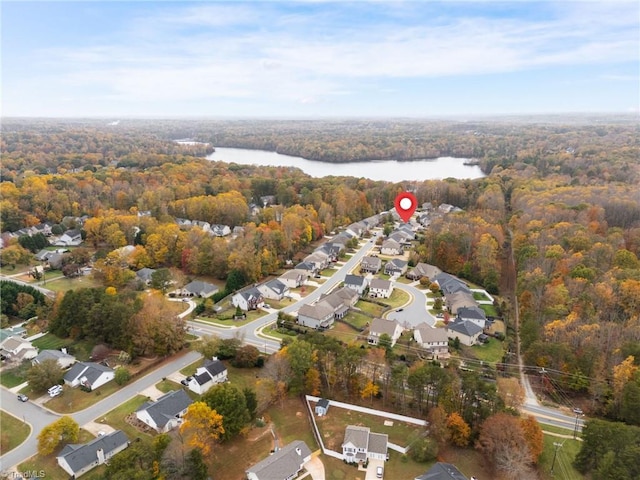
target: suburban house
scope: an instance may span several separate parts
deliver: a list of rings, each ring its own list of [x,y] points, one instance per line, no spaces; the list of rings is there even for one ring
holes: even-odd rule
[[[382,267],[382,261],[377,257],[366,256],[362,258],[360,266],[360,271],[362,272],[375,274],[379,272]]]
[[[486,322],[487,320],[485,312],[479,306],[475,306],[465,307],[467,306],[457,308],[456,314],[458,320],[467,320],[475,323],[483,329],[486,327]]]
[[[112,433],[100,436],[88,443],[84,444],[67,444],[61,451],[56,458],[59,466],[69,474],[73,478],[77,478],[99,465],[103,464],[112,457],[129,446],[129,441],[124,432],[117,430]]]
[[[56,361],[59,367],[63,369],[68,368],[76,362],[76,358],[73,356],[66,353],[66,351],[54,350],[42,350],[32,361],[32,365],[39,364],[46,360],[52,360]]]
[[[289,287],[278,279],[274,279],[257,286],[257,289],[260,291],[264,298],[275,300],[281,300],[289,294]]]
[[[15,336],[19,338],[25,338],[27,335],[27,331],[24,327],[18,326],[14,326],[4,329],[0,329],[0,342],[4,341],[8,337]]]
[[[425,349],[431,354],[433,359],[448,359],[450,355],[448,347],[448,338],[446,330],[443,328],[434,328],[423,322],[416,327],[413,332],[414,339],[421,347]]]
[[[459,309],[467,307],[476,307],[477,303],[473,296],[471,292],[459,291],[453,293],[449,293],[444,295],[444,303],[447,307],[450,313],[456,315]]]
[[[79,246],[82,242],[81,232],[76,229],[66,231],[59,237],[57,241],[52,244],[59,246]]]
[[[454,276],[444,272],[442,272],[431,279],[436,282],[437,282],[441,290],[445,295],[455,293],[461,291],[471,293],[469,287],[461,280]]]
[[[76,387],[80,385],[90,390],[94,390],[114,379],[115,373],[113,369],[98,363],[88,362],[79,362],[74,364],[72,368],[64,375],[64,382],[72,387]]]
[[[30,341],[24,339],[18,336],[12,335],[3,340],[0,344],[0,356],[12,361],[20,362],[24,360],[30,360],[36,357],[38,353],[37,348],[32,345]]]
[[[311,458],[311,451],[304,441],[296,440],[277,450],[269,456],[246,470],[246,478],[249,480],[290,480],[296,478],[305,465]]]
[[[414,280],[418,280],[423,277],[426,277],[432,280],[439,274],[443,272],[437,267],[429,264],[423,263],[418,263],[413,269],[406,274],[406,278]]]
[[[334,319],[338,320],[343,318],[347,314],[349,309],[356,304],[360,296],[354,290],[344,287],[342,287],[327,295],[321,297],[320,301],[329,305],[330,305],[334,313]]]
[[[361,296],[363,295],[368,285],[368,281],[366,277],[352,274],[346,274],[344,282],[344,286],[353,290],[357,292]]]
[[[431,467],[427,472],[415,478],[414,480],[469,480],[453,465],[448,463],[438,462]]]
[[[186,285],[181,289],[177,291],[178,295],[183,296],[194,297],[207,298],[212,296],[218,291],[218,287],[210,283],[198,280],[194,280]]]
[[[216,224],[212,224],[210,227],[210,231],[214,236],[221,237],[227,236],[231,234],[231,229],[228,225]]]
[[[240,307],[244,311],[255,310],[261,307],[263,303],[263,297],[261,292],[255,287],[250,287],[233,294],[231,302],[234,307]]]
[[[397,321],[379,318],[374,318],[369,328],[368,343],[372,345],[377,345],[381,335],[386,334],[391,338],[391,346],[394,346],[402,333],[403,329]]]
[[[182,417],[186,412],[187,409],[193,402],[184,390],[177,390],[171,391],[162,396],[155,401],[149,401],[145,403],[135,412],[138,419],[160,433],[166,433],[182,423]]]
[[[294,269],[300,270],[306,272],[307,276],[312,276],[316,274],[319,270],[314,262],[303,261],[296,265]]]
[[[315,408],[315,412],[318,416],[322,416],[326,415],[330,405],[329,400],[322,398],[316,404]]]
[[[344,245],[340,243],[327,242],[321,246],[316,249],[316,251],[322,252],[328,255],[330,261],[333,262],[337,261],[340,254],[344,249]]]
[[[196,372],[188,382],[188,388],[195,393],[202,394],[209,390],[214,385],[227,381],[227,369],[223,363],[215,357],[211,360],[206,360],[202,367],[197,368]]]
[[[369,295],[370,297],[381,298],[389,298],[391,295],[393,290],[393,286],[390,281],[376,278],[375,278],[370,282]]]
[[[402,255],[404,252],[403,248],[399,242],[393,239],[388,239],[383,242],[381,246],[380,250],[383,255]]]
[[[145,267],[137,271],[136,274],[137,279],[147,285],[150,285],[152,278],[153,273],[157,270]]]
[[[366,225],[365,225],[361,222],[351,223],[346,229],[346,232],[352,234],[354,237],[358,238],[362,237],[366,230]]]
[[[401,276],[406,272],[408,263],[407,261],[399,259],[392,259],[386,263],[384,269],[384,273],[391,276]]]
[[[448,338],[458,338],[463,345],[470,346],[475,345],[479,341],[478,339],[484,330],[473,322],[467,320],[457,321],[449,323],[446,328]]]
[[[306,271],[296,269],[292,269],[287,271],[278,278],[284,284],[291,289],[292,288],[297,288],[305,284],[308,278]]]
[[[298,311],[297,323],[303,326],[319,329],[325,329],[330,327],[334,322],[334,311],[332,307],[325,302],[319,302],[314,305],[303,305]]]
[[[372,433],[368,427],[356,426],[350,425],[346,427],[344,440],[342,446],[344,460],[349,463],[360,462],[365,462],[367,458],[387,461],[387,451],[388,435],[384,434]]]
[[[322,251],[316,251],[304,258],[304,262],[310,263],[315,266],[316,271],[321,271],[328,267],[330,263],[330,259],[328,254]]]

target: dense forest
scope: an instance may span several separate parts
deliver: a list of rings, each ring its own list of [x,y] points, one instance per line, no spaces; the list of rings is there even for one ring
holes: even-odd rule
[[[75,227],[76,217],[89,216],[82,226],[87,245],[96,250],[94,269],[105,285],[121,288],[131,279],[131,271],[123,271],[118,249],[128,244],[136,247],[124,264],[132,269],[146,267],[176,267],[188,274],[225,278],[233,271],[249,283],[272,273],[335,228],[391,208],[396,193],[410,186],[420,202],[449,203],[464,211],[436,219],[422,235],[411,262],[425,261],[500,293],[507,321],[519,313],[521,338],[525,363],[550,371],[539,383],[549,394],[591,399],[590,412],[637,425],[640,353],[640,141],[639,125],[625,117],[613,120],[598,118],[586,122],[538,121],[457,122],[385,121],[124,121],[113,127],[105,121],[6,120],[3,125],[1,203],[2,232],[10,232],[47,221],[62,229]],[[411,159],[447,155],[476,158],[487,176],[477,180],[418,181],[402,185],[348,177],[311,178],[296,169],[228,164],[203,160],[208,147],[181,145],[172,140],[188,137],[218,146],[264,149],[331,162],[379,158]],[[243,228],[232,241],[211,236],[196,229],[184,230],[175,222],[177,217]],[[27,250],[15,240],[2,248],[2,265],[20,263],[29,258]],[[251,213],[250,204],[261,206],[261,196],[274,196],[276,204]],[[56,324],[62,333],[83,333],[81,320],[77,325]]]

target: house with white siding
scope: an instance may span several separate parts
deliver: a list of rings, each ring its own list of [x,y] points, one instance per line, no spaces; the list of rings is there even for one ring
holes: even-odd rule
[[[393,347],[401,335],[404,330],[396,320],[392,320],[379,318],[374,318],[369,328],[368,343],[372,345],[378,345],[379,339],[383,334],[387,334],[391,339],[391,346]]]
[[[106,463],[109,459],[129,446],[129,441],[124,432],[117,430],[112,433],[100,436],[85,444],[67,444],[56,457],[57,462],[59,466],[75,479],[86,473],[99,465]]]
[[[182,423],[182,417],[186,413],[187,409],[193,402],[184,390],[175,390],[167,393],[159,398],[155,401],[149,401],[145,403],[135,412],[138,419],[159,433],[166,433]]]
[[[386,461],[388,458],[387,450],[388,438],[387,434],[372,433],[368,427],[350,425],[346,427],[344,439],[342,445],[344,460],[349,463],[363,463],[368,459],[376,459]]]
[[[390,281],[376,278],[371,281],[369,291],[369,296],[373,298],[388,298],[391,296],[393,289],[393,285]]]
[[[442,328],[434,328],[423,322],[416,327],[413,332],[414,339],[418,345],[428,351],[431,355],[433,359],[448,359],[450,356],[448,345],[448,337],[446,329]]]

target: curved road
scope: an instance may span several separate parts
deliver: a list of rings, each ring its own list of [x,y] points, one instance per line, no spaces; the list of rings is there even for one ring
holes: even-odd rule
[[[410,302],[404,306],[402,311],[395,310],[388,313],[385,318],[396,320],[405,328],[413,328],[424,322],[434,328],[437,319],[427,310],[427,298],[424,292],[417,288],[411,285],[398,282],[394,282],[394,287],[408,293],[411,298]]]

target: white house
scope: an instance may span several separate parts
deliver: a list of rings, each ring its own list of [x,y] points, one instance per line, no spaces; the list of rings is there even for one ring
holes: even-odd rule
[[[461,307],[457,308],[456,315],[459,320],[467,320],[472,322],[476,324],[483,329],[485,328],[486,324],[486,315],[484,311],[478,306],[471,306],[467,307]]]
[[[315,267],[318,272],[328,267],[330,263],[330,258],[328,254],[322,251],[318,250],[304,258],[304,262],[312,263]]]
[[[391,295],[393,290],[393,286],[390,281],[376,278],[375,278],[370,282],[369,295],[370,297],[379,298],[389,298]]]
[[[368,427],[356,426],[350,425],[346,427],[344,440],[342,445],[344,460],[349,463],[364,462],[368,459],[376,459],[386,461],[387,457],[388,434],[384,434],[372,433]]]
[[[303,326],[319,329],[325,329],[331,326],[334,322],[334,309],[327,303],[321,301],[314,305],[303,305],[298,311],[297,323]]]
[[[160,433],[168,432],[182,423],[182,417],[186,413],[187,409],[193,402],[184,390],[171,391],[162,396],[155,401],[149,401],[145,403],[135,412],[138,419]]]
[[[303,469],[304,465],[311,459],[311,451],[304,441],[296,440],[277,450],[269,456],[246,470],[246,476],[247,480],[291,480],[297,477],[299,472]]]
[[[136,276],[139,280],[147,285],[150,285],[151,283],[153,273],[157,270],[149,268],[146,267],[141,269],[136,272]]]
[[[403,248],[400,243],[392,239],[388,239],[383,242],[380,250],[383,255],[402,255],[404,252]]]
[[[297,288],[305,284],[308,278],[307,272],[302,270],[293,269],[287,271],[278,278],[280,281],[290,288]]]
[[[351,289],[356,291],[360,296],[363,295],[368,285],[368,280],[366,277],[352,274],[346,274],[344,282],[344,286]]]
[[[259,308],[263,305],[263,296],[261,292],[255,287],[251,287],[240,291],[233,295],[231,302],[234,307],[240,307],[244,311],[255,310]]]
[[[231,234],[231,229],[228,225],[216,224],[212,224],[210,227],[210,232],[215,236],[222,237],[227,236]]]
[[[379,272],[382,267],[382,263],[379,257],[364,256],[361,261],[360,268],[361,272],[371,273],[375,274]]]
[[[370,325],[368,339],[368,343],[372,345],[377,345],[381,335],[386,334],[391,338],[391,346],[394,346],[397,341],[400,337],[403,331],[403,329],[397,321],[379,318],[374,318]]]
[[[257,288],[263,296],[265,298],[276,300],[281,300],[289,294],[289,287],[278,279],[274,279],[257,286]]]
[[[60,246],[79,246],[82,242],[81,232],[78,230],[66,230],[60,238],[53,245]]]
[[[476,344],[480,335],[482,334],[483,330],[476,324],[467,320],[457,321],[448,324],[446,328],[448,337],[451,338],[458,338],[461,343],[467,346],[471,346]]]
[[[80,385],[90,390],[94,390],[114,379],[115,375],[114,370],[101,364],[92,362],[77,362],[64,376],[64,382],[72,387],[76,387]]]
[[[106,463],[106,461],[129,446],[129,441],[125,434],[121,430],[117,430],[112,433],[100,436],[86,444],[67,444],[56,458],[59,466],[69,474],[73,478],[77,478],[99,465]]]
[[[414,339],[419,345],[430,353],[434,359],[448,359],[450,355],[448,347],[448,340],[447,331],[443,328],[434,328],[423,322],[416,327],[413,332]]]
[[[188,383],[188,388],[195,393],[202,394],[209,390],[214,385],[227,381],[227,370],[224,364],[215,357],[211,360],[207,360],[202,367],[199,367],[191,378]]]
[[[13,335],[4,339],[0,344],[0,355],[12,361],[20,362],[24,360],[30,360],[36,357],[38,353],[37,348],[32,345],[30,341],[24,339],[18,336]]]
[[[64,369],[68,368],[76,362],[76,358],[73,356],[68,354],[64,351],[56,350],[44,350],[40,351],[38,355],[32,360],[32,365],[35,365],[41,363],[46,360],[55,360],[60,368]]]
[[[330,405],[329,400],[322,398],[316,404],[315,408],[315,412],[318,416],[322,416],[326,415]]]
[[[391,276],[396,276],[398,277],[404,274],[407,270],[408,262],[404,260],[398,259],[392,259],[386,263],[384,269],[384,273]]]
[[[413,280],[418,280],[423,277],[426,277],[432,280],[439,274],[443,272],[437,267],[429,264],[423,263],[418,263],[413,269],[406,274],[406,277]]]

